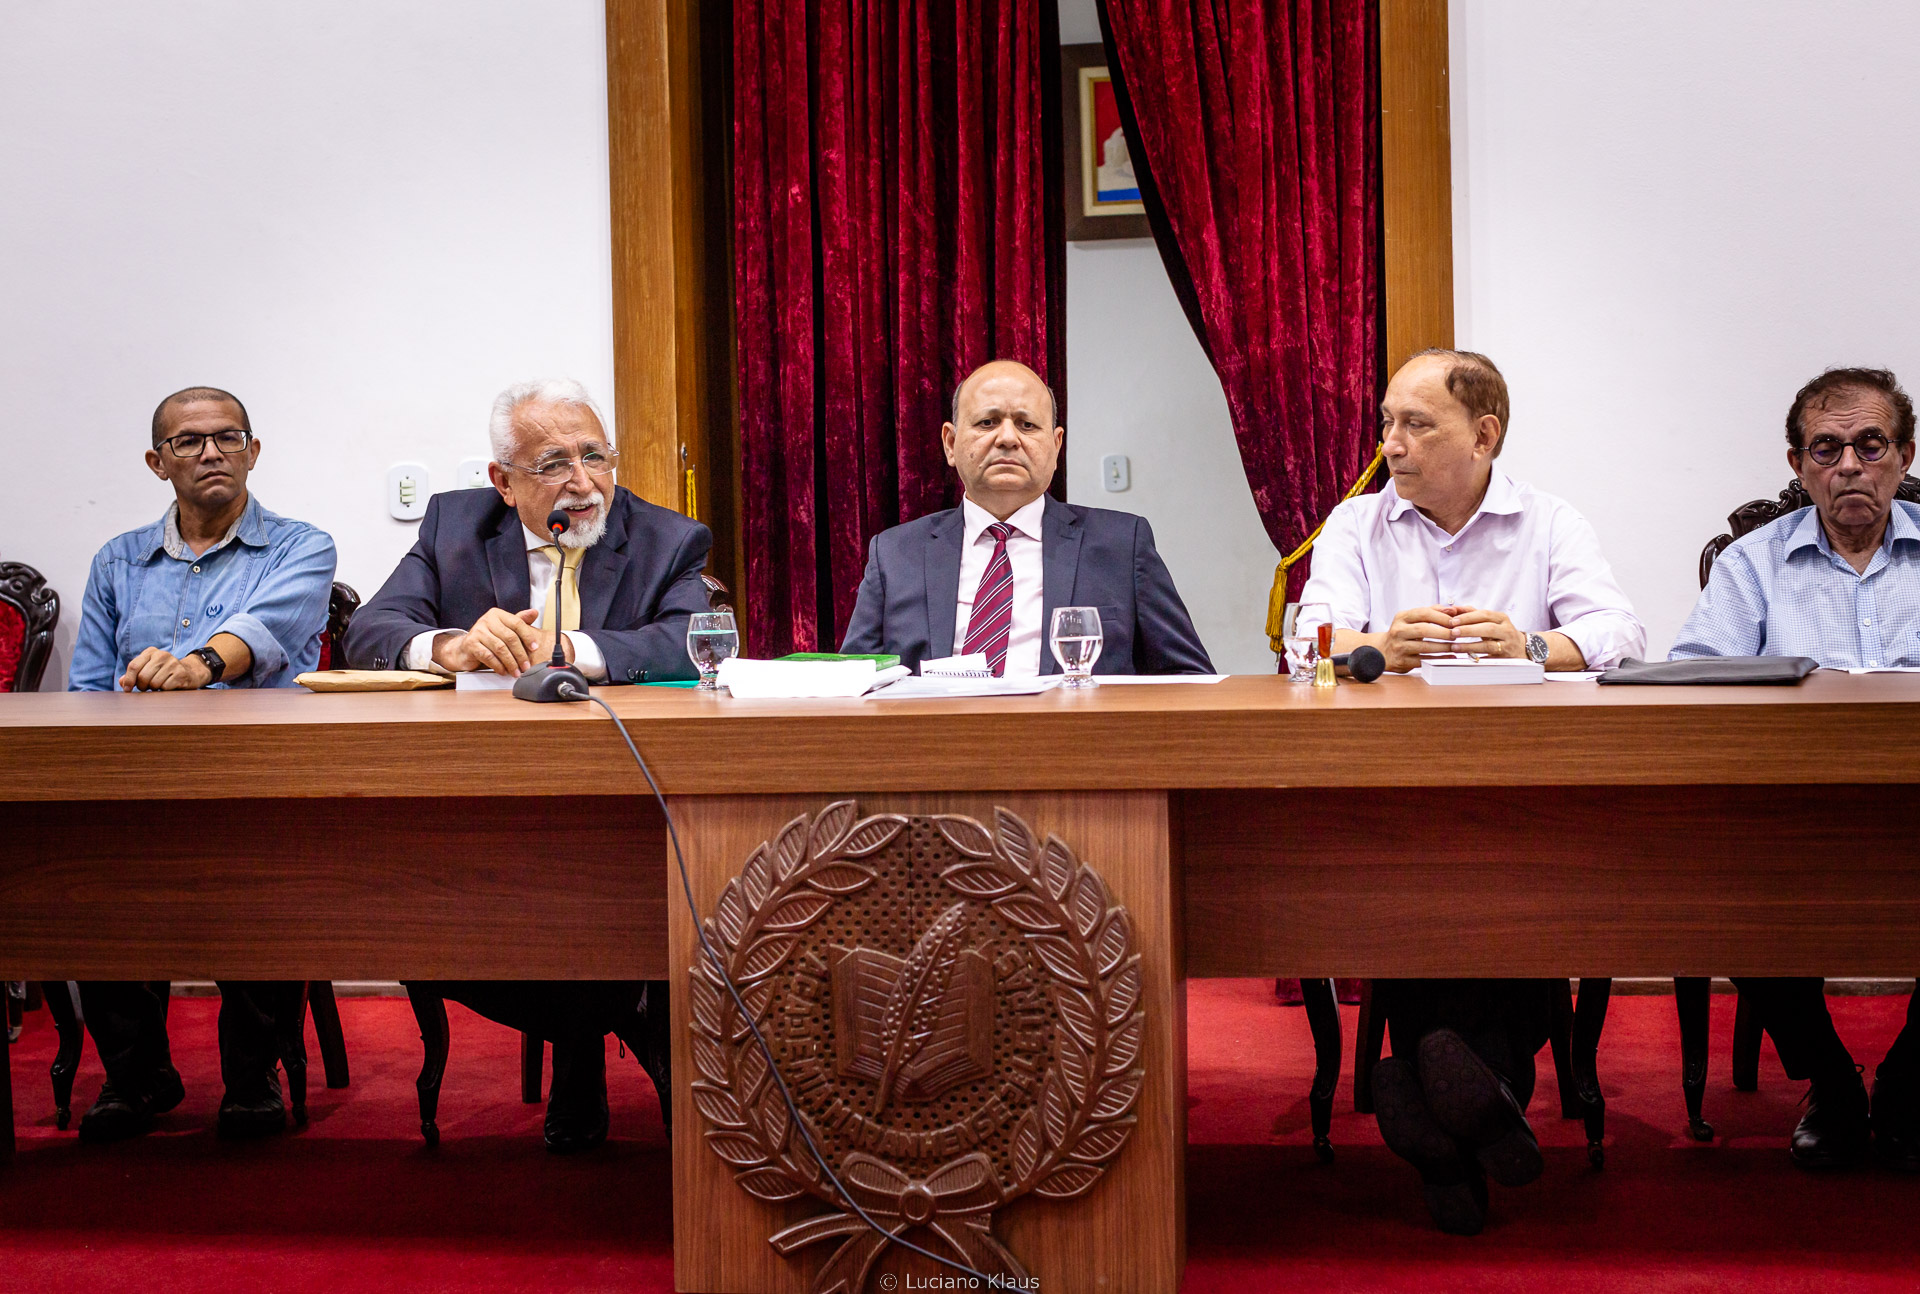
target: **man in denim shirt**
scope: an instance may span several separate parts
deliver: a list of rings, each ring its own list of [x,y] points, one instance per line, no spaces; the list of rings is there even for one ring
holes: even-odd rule
[[[1890,371],[1835,368],[1800,389],[1787,416],[1788,461],[1813,504],[1741,537],[1714,561],[1709,581],[1671,651],[1671,657],[1783,655],[1811,657],[1824,666],[1883,668],[1920,666],[1920,507],[1894,497],[1915,456],[1916,417],[1912,402]],[[1888,1166],[1920,1172],[1920,999],[1910,999],[1906,1024],[1876,1071],[1871,1102],[1850,1053],[1837,1034],[1819,978],[1739,978],[1734,981],[1768,1033],[1790,1078],[1812,1081],[1807,1111],[1789,1141],[1793,1161],[1807,1168],[1847,1167],[1872,1150]]]
[[[85,594],[69,678],[71,691],[166,691],[217,688],[291,687],[298,673],[316,669],[335,566],[335,546],[327,533],[265,511],[246,488],[260,451],[243,405],[226,391],[196,386],[167,397],[155,410],[147,466],[176,493],[164,518],[111,540],[94,559]],[[184,1097],[166,1040],[166,983],[83,982],[79,987],[86,1021],[107,1075],[98,1099],[81,1120],[79,1134],[87,1142],[135,1136]],[[251,1135],[283,1129],[286,1120],[277,1074],[280,1026],[298,1028],[303,1007],[300,982],[222,982],[219,1036],[225,1094],[218,1117],[222,1134]]]

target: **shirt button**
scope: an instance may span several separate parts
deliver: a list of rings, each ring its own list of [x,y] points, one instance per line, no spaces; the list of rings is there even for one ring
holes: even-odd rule
[[[184,617],[181,622],[181,627],[190,627],[190,619]]]
[[[201,567],[196,564],[191,567],[192,572],[197,574],[201,572]]]
[[[1872,622],[1871,618],[1862,618],[1861,623],[1862,627],[1867,627],[1871,626]]]

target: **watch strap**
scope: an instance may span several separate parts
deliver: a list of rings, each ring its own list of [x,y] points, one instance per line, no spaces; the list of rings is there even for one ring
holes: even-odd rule
[[[211,675],[210,682],[219,682],[226,671],[226,663],[219,653],[209,645],[195,650],[189,654],[199,657],[208,668]]]

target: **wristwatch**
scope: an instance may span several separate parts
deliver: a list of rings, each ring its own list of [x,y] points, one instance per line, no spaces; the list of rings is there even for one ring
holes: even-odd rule
[[[210,671],[209,683],[220,682],[226,670],[226,663],[219,653],[209,645],[197,649],[188,654],[200,658]]]
[[[1525,635],[1526,653],[1528,659],[1533,662],[1544,666],[1549,656],[1549,645],[1543,635],[1530,632]]]

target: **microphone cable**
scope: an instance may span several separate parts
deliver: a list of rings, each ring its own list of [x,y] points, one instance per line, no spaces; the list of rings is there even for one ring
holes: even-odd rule
[[[773,1052],[725,966],[724,960],[709,941],[694,897],[674,818],[658,783],[618,715],[600,698],[583,692],[571,682],[562,682],[558,693],[563,700],[584,700],[599,706],[613,722],[640,769],[666,820],[687,909],[698,941],[716,976],[725,985],[760,1051],[787,1107],[793,1127],[799,1132],[816,1164],[851,1212],[887,1240],[975,1280],[985,1289],[1013,1289],[1006,1277],[984,1273],[905,1239],[903,1234],[911,1224],[903,1223],[898,1231],[889,1230],[869,1215],[838,1177],[819,1148],[782,1075]]]

